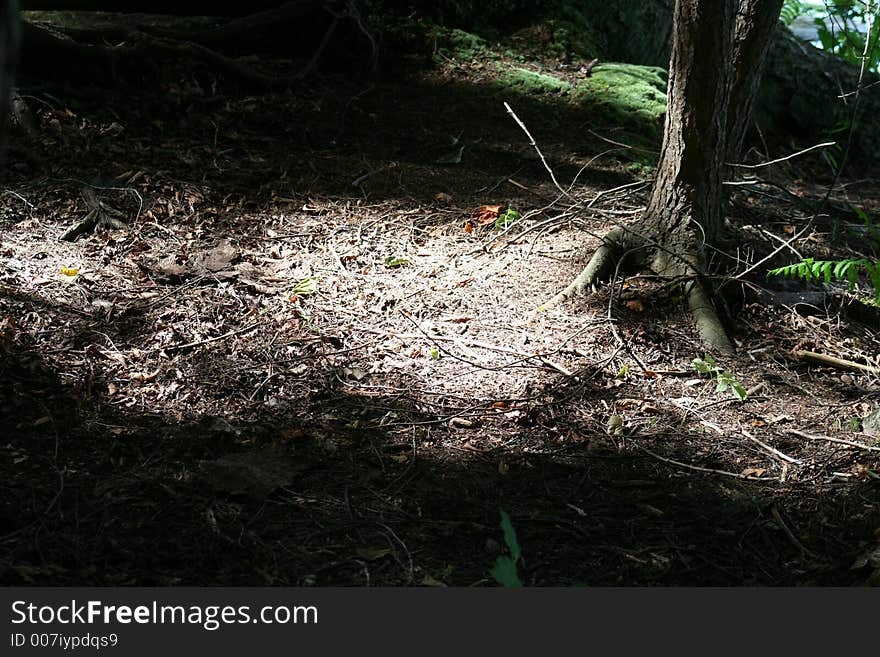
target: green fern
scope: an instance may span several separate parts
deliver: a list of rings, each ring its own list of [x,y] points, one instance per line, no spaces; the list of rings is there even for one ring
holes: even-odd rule
[[[786,25],[790,25],[801,15],[808,14],[812,8],[809,4],[801,0],[785,0],[781,12],[780,18]]]
[[[835,261],[826,261],[807,258],[801,262],[768,271],[768,276],[780,276],[804,280],[805,282],[820,281],[829,284],[832,280],[847,281],[849,289],[853,289],[858,281],[859,273],[863,271],[868,276],[874,289],[874,302],[880,306],[880,262],[875,262],[865,259],[847,259]]]

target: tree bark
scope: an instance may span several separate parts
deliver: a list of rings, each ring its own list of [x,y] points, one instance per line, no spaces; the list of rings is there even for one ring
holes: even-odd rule
[[[753,110],[767,61],[768,45],[777,28],[783,0],[741,0],[736,21],[732,68],[733,79],[730,94],[727,117],[727,146],[726,161],[732,163],[738,162],[746,135],[751,124]]]
[[[733,0],[679,0],[676,4],[674,22],[675,26],[668,83],[666,124],[657,175],[642,223],[657,241],[648,267],[657,274],[668,277],[684,277],[686,296],[703,342],[712,347],[731,352],[732,346],[698,277],[705,272],[704,246],[717,241],[722,229],[724,201],[722,179],[728,106],[732,79],[731,41],[735,6]]]
[[[656,223],[657,232],[666,233],[679,247],[687,243],[690,248],[704,242],[715,242],[721,229],[723,216],[722,169],[724,150],[717,146],[725,140],[727,110],[732,67],[730,53],[734,6],[733,0],[678,0],[675,11],[675,29],[670,64],[664,137],[655,183],[645,214],[647,221]],[[674,263],[667,253],[657,264],[661,273],[668,271],[677,275],[692,267]]]

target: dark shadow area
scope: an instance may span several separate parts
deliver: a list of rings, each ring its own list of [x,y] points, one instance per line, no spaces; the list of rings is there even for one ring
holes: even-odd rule
[[[397,585],[443,583],[463,586],[484,583],[499,548],[498,509],[510,512],[524,553],[523,581],[531,585],[845,585],[861,583],[868,573],[851,567],[878,521],[877,486],[848,484],[818,493],[809,483],[749,482],[684,471],[663,463],[632,444],[613,449],[595,434],[578,443],[560,442],[560,433],[577,428],[566,415],[572,408],[597,402],[584,397],[552,406],[537,406],[526,427],[515,428],[483,411],[479,432],[452,428],[418,412],[398,397],[365,399],[332,385],[309,399],[292,400],[289,411],[264,415],[258,423],[232,425],[226,418],[205,417],[195,423],[126,411],[75,385],[64,386],[64,398],[46,395],[52,377],[19,376],[7,359],[6,378],[14,388],[13,402],[4,396],[3,546],[0,577],[4,584],[83,585]],[[637,441],[661,457],[693,460],[712,468],[713,456],[686,435],[657,434]],[[27,411],[39,401],[52,405],[42,423]],[[396,416],[396,428],[376,429],[377,418]],[[505,447],[491,447],[491,434],[506,435]],[[330,373],[314,372],[315,377],[333,383]]]

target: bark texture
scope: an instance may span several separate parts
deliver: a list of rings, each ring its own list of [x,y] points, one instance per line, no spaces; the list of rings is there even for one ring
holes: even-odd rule
[[[727,115],[727,148],[726,161],[738,162],[745,138],[751,123],[754,106],[767,62],[768,44],[776,30],[783,0],[741,0],[737,13],[733,50],[732,69],[733,76]]]

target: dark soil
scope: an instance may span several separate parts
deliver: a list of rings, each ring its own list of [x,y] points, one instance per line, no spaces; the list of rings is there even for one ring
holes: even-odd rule
[[[639,275],[542,314],[533,311],[578,273],[610,223],[636,221],[647,194],[625,155],[589,131],[623,142],[627,136],[549,95],[518,96],[497,87],[481,62],[454,62],[371,81],[318,75],[287,93],[242,97],[180,64],[155,88],[118,81],[114,87],[49,88],[25,80],[23,91],[36,119],[35,133],[15,129],[0,210],[0,578],[4,584],[79,585],[491,585],[490,568],[504,550],[498,511],[509,512],[523,553],[520,575],[527,585],[854,585],[877,581],[880,564],[880,450],[858,421],[878,406],[878,375],[819,366],[794,357],[793,350],[808,350],[878,367],[877,313],[854,290],[766,281],[766,268],[798,260],[786,249],[741,279],[719,277],[738,353],[717,363],[750,393],[744,402],[691,365],[704,355],[683,302],[673,287]],[[852,204],[876,214],[880,197],[876,179],[850,177],[832,192],[832,208],[811,221],[810,206],[825,194],[821,160],[806,159],[766,174],[781,186],[738,187],[731,208],[730,247],[712,264],[734,277],[789,240],[804,257],[877,257],[874,233],[848,209]],[[127,229],[99,228],[71,243],[58,238],[93,209],[84,188],[125,220]],[[539,145],[570,197],[561,199],[529,140],[503,108],[509,102]],[[524,217],[506,234],[494,225],[493,204],[511,207]]]

